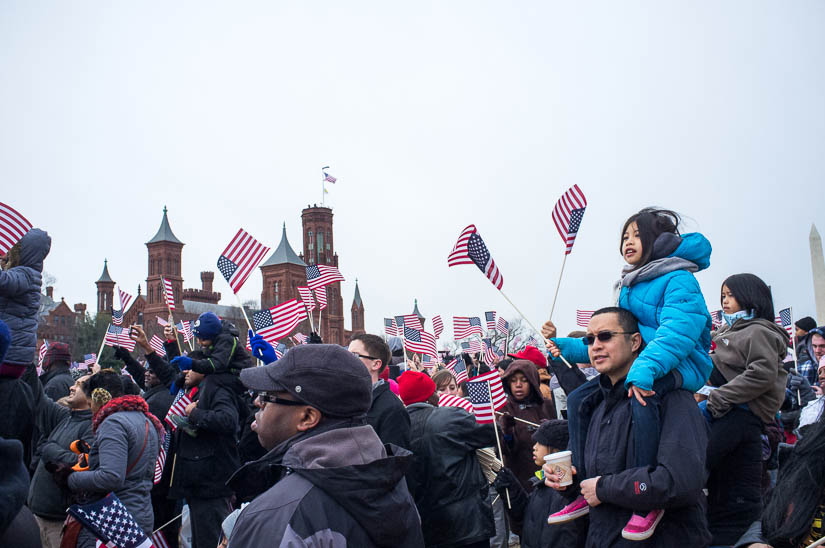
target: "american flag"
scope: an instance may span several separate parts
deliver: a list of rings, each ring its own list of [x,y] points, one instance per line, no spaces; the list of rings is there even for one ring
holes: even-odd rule
[[[274,345],[274,350],[277,357],[279,359],[283,358],[283,356],[287,353],[288,349],[284,343],[277,343],[277,345]]]
[[[503,285],[503,278],[484,242],[478,233],[475,225],[469,225],[462,232],[458,240],[448,258],[448,267],[464,264],[475,264],[500,291]]]
[[[48,341],[44,339],[39,349],[38,360],[38,366],[42,368],[44,358],[48,349]]]
[[[312,295],[312,291],[309,287],[305,286],[298,286],[297,289],[302,300],[308,311],[312,312],[315,308],[315,301]]]
[[[427,354],[422,355],[422,366],[428,369],[432,369],[438,366],[438,357],[433,357]]]
[[[176,324],[176,328],[178,332],[183,334],[185,343],[193,338],[192,327],[190,321],[181,321]]]
[[[495,363],[497,356],[494,349],[492,344],[491,339],[487,338],[482,340],[482,347],[484,354],[484,360],[486,364],[491,365]]]
[[[438,406],[441,407],[458,407],[472,414],[473,412],[473,404],[465,398],[447,394],[443,394],[439,397]]]
[[[153,544],[126,508],[114,493],[110,493],[104,498],[86,505],[73,505],[69,507],[68,512],[95,535],[105,546],[112,548],[152,548]]]
[[[150,346],[154,349],[157,355],[162,356],[166,356],[166,352],[164,347],[164,343],[162,339],[154,334],[149,342]]]
[[[153,483],[155,484],[159,483],[162,477],[164,465],[165,465],[167,453],[170,445],[171,433],[167,432],[164,436],[164,438],[160,446],[160,450],[156,462],[154,473]]]
[[[125,292],[118,287],[119,298],[121,305],[121,311],[125,312],[127,310],[130,303],[133,298],[131,295]]]
[[[409,315],[404,315],[403,318],[403,326],[422,331],[423,327],[418,316],[414,314]]]
[[[496,330],[496,311],[486,311],[485,314],[486,326],[488,330]]]
[[[179,390],[164,420],[170,425],[173,430],[177,428],[171,419],[174,416],[186,417],[185,409],[192,401],[184,390]]]
[[[296,335],[292,336],[292,338],[296,343],[297,344],[307,344],[309,337],[301,333],[297,333]]]
[[[428,354],[432,356],[437,356],[436,338],[431,334],[404,326],[403,331],[403,336],[405,340],[406,349],[415,352],[419,352]]]
[[[174,292],[173,287],[171,281],[163,277],[162,276],[163,295],[168,308],[171,312],[175,310],[175,305]]]
[[[156,320],[158,324],[159,325],[163,327],[170,325],[170,323],[165,319],[159,316],[156,316]]]
[[[169,548],[169,545],[166,540],[164,536],[162,531],[158,530],[152,534],[151,539],[155,548]]]
[[[10,206],[0,202],[0,255],[4,255],[32,228],[32,224],[18,212]]]
[[[502,317],[498,317],[497,322],[497,329],[502,335],[507,336],[509,333],[509,323]]]
[[[467,372],[466,365],[462,358],[458,357],[450,361],[445,367],[452,372],[456,379],[456,383],[460,383],[468,380],[468,376]]]
[[[271,308],[260,311],[253,315],[253,325],[256,333],[260,335],[268,342],[274,343],[283,337],[288,335],[299,323],[307,318],[306,310],[302,302],[293,299]]]
[[[713,329],[717,329],[723,325],[723,311],[721,309],[709,313],[712,321],[712,325]]]
[[[579,327],[587,328],[590,320],[594,312],[595,311],[589,310],[578,310],[577,308],[576,315],[576,323]]]
[[[787,308],[780,310],[778,314],[775,319],[776,323],[781,327],[785,329],[789,336],[789,337],[793,335],[794,328],[792,320],[792,313],[791,308]]]
[[[338,179],[330,175],[326,172],[323,172],[324,176],[324,181],[332,183],[336,183],[337,180]]]
[[[435,315],[432,319],[433,328],[436,339],[438,339],[443,331],[443,323],[442,319],[440,315]]]
[[[514,352],[519,348],[518,345],[522,338],[521,336],[517,336],[513,339],[511,348],[512,348]]]
[[[112,311],[112,324],[119,326],[122,325],[123,317],[123,311],[121,310],[117,310],[113,308]]]
[[[326,287],[315,288],[314,293],[315,297],[318,303],[319,310],[324,310],[327,306],[327,300]]]
[[[507,397],[504,392],[503,387],[499,373],[494,370],[487,373],[471,378],[467,385],[469,400],[473,403],[476,420],[480,423],[491,423],[495,421],[495,417],[493,409],[497,410],[504,406],[507,401]],[[492,407],[491,409],[490,396],[492,392]]]
[[[558,231],[566,246],[565,254],[570,254],[582,220],[587,203],[586,199],[583,193],[577,185],[572,185],[561,197],[557,202],[552,213],[552,217]]]
[[[345,279],[341,274],[336,267],[325,265],[309,265],[305,267],[308,286],[316,291],[316,299],[318,295],[316,290],[332,283],[340,281],[345,281]]]
[[[384,328],[386,336],[398,336],[399,332],[398,328],[393,318],[384,318]]]
[[[129,337],[129,329],[110,325],[108,328],[104,338],[104,344],[107,346],[120,346],[125,348],[130,351],[134,350],[136,342]]]
[[[481,345],[479,341],[475,339],[472,339],[468,342],[462,342],[461,347],[464,352],[471,353],[478,353],[482,351]]]
[[[404,321],[404,316],[396,316],[394,317],[395,323],[399,331],[399,336],[403,335],[403,328],[405,324]]]
[[[463,339],[475,335],[483,335],[481,324],[479,317],[453,317],[454,335],[455,339]]]
[[[78,369],[87,369],[91,366],[95,364],[97,357],[95,353],[90,354],[84,354],[84,360],[78,364]]]
[[[218,268],[236,294],[270,249],[259,242],[241,228],[220,256],[217,262]]]

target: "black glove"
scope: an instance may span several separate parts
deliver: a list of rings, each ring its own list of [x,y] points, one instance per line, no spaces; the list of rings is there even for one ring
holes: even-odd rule
[[[503,492],[504,489],[513,487],[520,484],[517,478],[509,468],[502,467],[499,471],[492,485],[497,492]]]
[[[804,378],[800,375],[789,375],[788,380],[788,389],[795,393],[798,390],[802,389],[805,383]]]
[[[312,332],[309,338],[308,344],[323,344],[323,342],[321,338],[316,332]]]
[[[130,352],[126,348],[119,346],[114,346],[114,354],[116,358],[122,361],[128,360],[131,356]]]
[[[74,472],[72,465],[60,462],[61,463],[57,463],[50,462],[45,465],[46,470],[51,473],[56,484],[63,489],[69,490],[68,483],[68,477]]]
[[[503,431],[507,434],[512,434],[515,427],[515,419],[512,415],[504,413],[500,418],[500,424]]]
[[[511,518],[517,521],[522,519],[528,503],[528,496],[519,481],[510,469],[502,467],[492,485],[504,502],[504,507],[507,508],[506,502],[509,495],[510,508],[508,512]]]

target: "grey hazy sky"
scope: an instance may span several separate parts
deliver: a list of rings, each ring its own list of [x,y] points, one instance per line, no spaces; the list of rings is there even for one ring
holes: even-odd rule
[[[284,221],[296,251],[300,246],[300,209],[320,199],[320,167],[326,164],[339,180],[330,193],[347,310],[357,276],[367,311],[367,330],[379,331],[382,316],[409,312],[416,297],[424,315],[480,314],[492,308],[511,318],[516,313],[473,266],[448,269],[445,259],[462,227],[475,222],[504,275],[504,291],[536,324],[547,317],[564,249],[549,216],[556,200],[568,186],[578,183],[591,202],[566,270],[555,318],[563,331],[573,328],[575,309],[605,306],[623,261],[617,252],[619,228],[627,216],[645,205],[668,206],[688,216],[687,230],[701,230],[713,243],[712,268],[698,275],[711,310],[717,308],[720,282],[728,275],[750,270],[772,285],[778,309],[793,304],[796,316],[815,313],[807,238],[813,221],[825,234],[825,3],[819,1],[479,2],[47,2],[6,0],[0,4],[0,201],[10,203],[51,234],[54,242],[45,268],[57,277],[56,296],[95,305],[95,282],[107,256],[112,276],[131,292],[147,277],[145,242],[156,232],[165,203],[176,235],[186,243],[183,254],[185,287],[199,287],[198,272],[214,268],[217,256],[240,226],[274,248]],[[240,293],[243,299],[260,298],[260,274],[256,272]],[[215,284],[229,304],[230,288],[219,278]]]

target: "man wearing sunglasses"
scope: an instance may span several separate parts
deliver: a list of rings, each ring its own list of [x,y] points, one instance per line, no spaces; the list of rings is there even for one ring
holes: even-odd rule
[[[361,360],[347,349],[337,345],[314,344],[294,347],[280,360],[269,365],[242,370],[240,379],[248,389],[254,391],[257,410],[252,427],[268,454],[242,467],[230,480],[239,502],[254,499],[239,515],[229,540],[229,548],[269,546],[381,546],[422,547],[423,543],[420,519],[403,476],[411,463],[412,453],[394,445],[385,446],[365,420],[372,400],[372,379]]]
[[[588,478],[579,478],[579,487],[590,508],[587,547],[619,546],[694,547],[706,546],[711,539],[703,507],[703,492],[707,438],[707,426],[690,393],[684,390],[676,390],[665,395],[661,404],[661,432],[656,467],[635,467],[631,402],[623,383],[643,344],[635,317],[627,310],[611,307],[596,311],[590,321],[586,336],[590,361],[599,373],[599,392],[592,396],[599,400],[588,426],[583,458]],[[622,538],[622,530],[634,511],[647,511],[658,508],[667,509],[654,533],[645,543]],[[560,488],[551,468],[545,465],[546,485],[575,493],[578,487]]]

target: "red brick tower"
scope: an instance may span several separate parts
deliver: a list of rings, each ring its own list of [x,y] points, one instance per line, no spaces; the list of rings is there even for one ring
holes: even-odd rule
[[[284,222],[280,244],[270,257],[260,266],[262,274],[263,282],[261,297],[261,308],[268,308],[292,299],[302,300],[296,287],[306,285],[306,264],[294,251],[288,241]],[[296,328],[296,332],[302,332],[306,334],[310,333],[309,322],[305,321]]]
[[[183,243],[174,235],[169,224],[167,214],[167,207],[163,208],[163,216],[160,227],[154,237],[146,243],[148,254],[148,269],[146,303],[144,310],[144,319],[148,334],[156,332],[155,316],[168,317],[168,311],[164,300],[161,277],[171,280],[176,305],[175,316],[176,321],[179,313],[183,312],[182,294],[183,290],[183,279],[181,275],[181,260]]]
[[[304,247],[303,259],[306,264],[310,265],[317,264],[330,265],[338,267],[338,257],[334,250],[333,227],[333,214],[331,208],[315,205],[302,210],[303,240]],[[340,281],[326,286],[328,307],[323,311],[321,322],[321,337],[325,343],[334,344],[345,344],[349,341],[344,341],[344,331],[343,300],[341,294]],[[317,328],[319,312],[316,308],[314,315],[314,323]],[[306,279],[304,274],[304,284]]]
[[[115,282],[111,277],[108,271],[107,260],[104,258],[104,269],[99,279],[95,283],[97,287],[97,312],[110,313],[114,303],[113,298]]]

